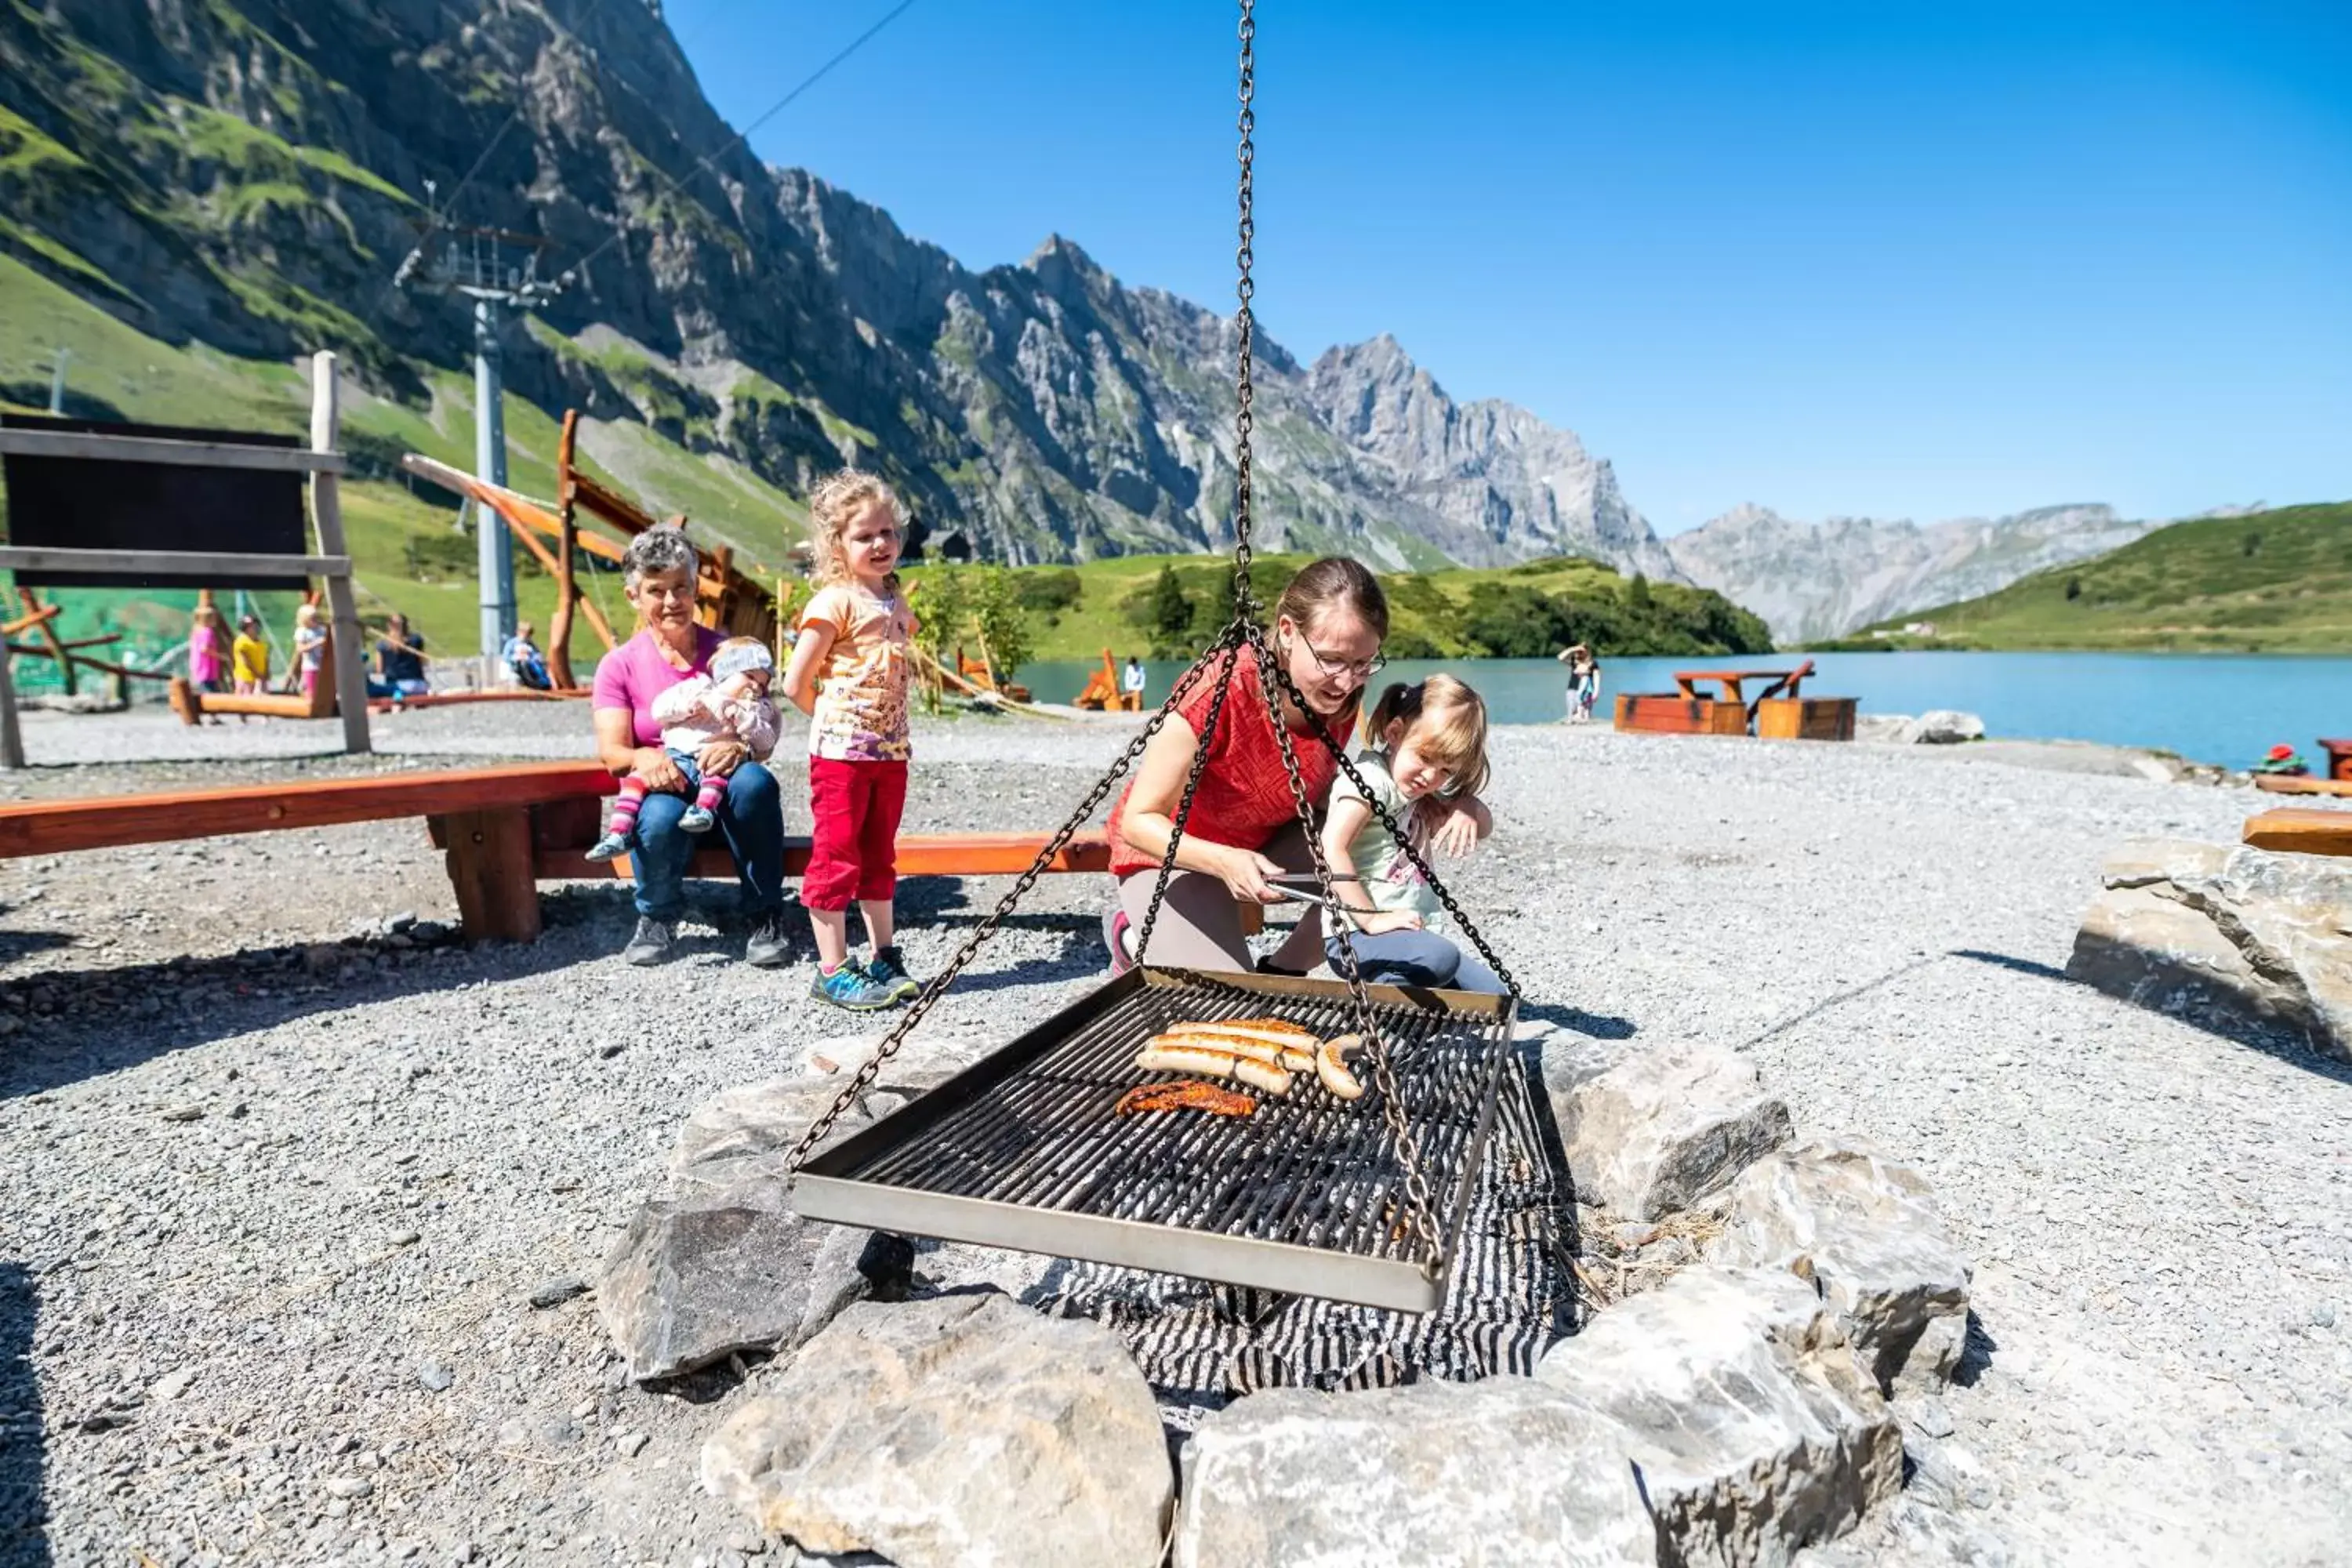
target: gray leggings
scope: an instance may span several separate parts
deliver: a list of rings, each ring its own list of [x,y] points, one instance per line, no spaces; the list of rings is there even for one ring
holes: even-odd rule
[[[1401,931],[1372,935],[1355,933],[1328,937],[1325,947],[1336,971],[1342,941],[1352,945],[1361,978],[1368,983],[1503,994],[1506,988],[1498,977],[1477,957],[1463,950],[1446,936],[1424,931]]]
[[[1214,876],[1179,868],[1171,877],[1168,890],[1153,929],[1148,956],[1152,964],[1213,971],[1250,972],[1255,965],[1241,927],[1239,910],[1224,883]],[[1303,973],[1322,959],[1321,910],[1308,906],[1282,948],[1269,958],[1276,966]],[[1154,867],[1127,873],[1118,880],[1118,896],[1134,937],[1139,937],[1158,871]],[[1289,871],[1307,871],[1312,864],[1303,830],[1293,824],[1257,851]]]

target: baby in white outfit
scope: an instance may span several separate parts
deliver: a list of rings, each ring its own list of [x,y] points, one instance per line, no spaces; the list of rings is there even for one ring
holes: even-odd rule
[[[780,731],[780,710],[768,693],[774,673],[773,657],[760,638],[736,637],[720,644],[712,655],[708,674],[691,675],[656,696],[651,715],[664,726],[660,741],[672,761],[692,770],[701,749],[716,740],[739,741],[756,760],[771,754]],[[590,861],[609,861],[626,852],[649,783],[634,772],[622,780],[605,835],[585,853]],[[677,819],[680,829],[698,835],[711,829],[730,783],[726,775],[702,773],[693,803]]]

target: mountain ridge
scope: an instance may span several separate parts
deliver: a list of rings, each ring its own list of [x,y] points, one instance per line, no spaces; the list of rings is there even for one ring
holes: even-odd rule
[[[1996,591],[2034,572],[2105,553],[2164,525],[2160,522],[2126,520],[2103,502],[2041,507],[1996,518],[1963,517],[1923,524],[1909,520],[1837,516],[1809,523],[1787,518],[1769,507],[1745,501],[1693,530],[1666,538],[1664,548],[1689,582],[1717,590],[1762,616],[1782,644],[1830,638],[1893,616]]]
[[[803,493],[818,471],[847,461],[885,472],[934,524],[965,529],[991,556],[1017,563],[1230,542],[1235,323],[1165,290],[1123,284],[1058,232],[1021,262],[973,270],[870,204],[806,171],[761,164],[711,108],[656,9],[570,0],[478,13],[446,0],[154,0],[136,9],[100,0],[10,0],[16,24],[0,32],[0,247],[146,333],[261,359],[335,346],[383,393],[417,401],[435,371],[464,365],[472,331],[462,301],[387,288],[431,180],[471,221],[541,238],[573,285],[504,342],[509,386],[543,409],[642,423],[687,451],[727,455],[771,484]],[[1494,399],[1458,405],[1390,338],[1329,350],[1317,373],[1262,333],[1257,337],[1256,508],[1269,547],[1351,550],[1383,566],[1488,565],[1569,552],[1670,577],[1672,558],[1575,435]],[[1364,419],[1343,437],[1326,412],[1339,397],[1358,398]]]

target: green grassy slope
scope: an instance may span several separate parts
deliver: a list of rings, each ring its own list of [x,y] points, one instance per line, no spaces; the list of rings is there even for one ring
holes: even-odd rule
[[[0,405],[45,409],[53,353],[67,349],[68,413],[167,424],[308,433],[309,395],[304,366],[231,358],[199,344],[178,348],[142,334],[5,255],[0,255]],[[344,511],[363,616],[404,611],[436,647],[463,653],[475,647],[477,616],[470,540],[454,534],[455,508],[424,500],[395,468],[399,454],[414,450],[470,470],[473,455],[472,385],[468,378],[433,372],[429,407],[388,401],[346,385],[343,437],[359,476],[344,484]],[[583,435],[584,469],[658,515],[685,511],[695,532],[733,544],[745,568],[772,574],[805,523],[802,504],[734,462],[694,456],[637,424],[594,424]],[[150,651],[183,637],[194,594],[63,591],[68,636],[107,627],[132,631],[131,645]],[[509,485],[529,495],[552,496],[558,426],[542,409],[509,395],[505,401]],[[520,612],[545,630],[553,604],[553,586],[524,552],[516,552]],[[281,639],[290,637],[292,598],[264,596],[262,612]],[[608,616],[625,626],[628,613],[614,584],[603,584],[599,595]],[[42,668],[30,660],[20,663],[20,678],[42,686]],[[575,654],[593,653],[593,637],[583,626],[574,641]]]
[[[2352,501],[2290,507],[2240,517],[2197,520],[2171,525],[2101,557],[2036,574],[1987,596],[1895,617],[1885,627],[1926,620],[1937,627],[1935,646],[2010,649],[2086,649],[2277,652],[2352,652]]]
[[[1576,637],[1591,641],[1604,654],[1759,652],[1769,649],[1769,635],[1759,620],[1710,593],[1673,584],[1641,584],[1588,559],[1555,558],[1500,568],[1453,568],[1381,576],[1391,608],[1391,657],[1546,657]],[[1036,659],[1097,659],[1106,647],[1115,656],[1171,654],[1205,644],[1229,612],[1232,567],[1221,557],[1150,555],[1112,558],[1070,566],[1025,567],[1010,573],[1030,603],[1043,606],[1033,615]],[[1192,611],[1185,635],[1170,639],[1154,634],[1150,600],[1162,568],[1174,568]],[[1259,553],[1252,577],[1260,595],[1268,602],[1309,555]],[[937,571],[968,568],[916,567],[907,574],[916,585]]]

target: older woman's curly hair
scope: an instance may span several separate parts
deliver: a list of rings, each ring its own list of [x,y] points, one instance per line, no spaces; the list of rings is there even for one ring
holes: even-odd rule
[[[819,582],[830,584],[846,582],[850,574],[840,545],[841,536],[850,524],[877,502],[887,507],[902,535],[906,528],[905,511],[887,483],[872,473],[845,468],[828,477],[814,489],[809,499],[810,531],[814,558],[814,574]]]
[[[677,528],[659,525],[635,536],[626,547],[622,559],[625,586],[634,587],[646,575],[684,569],[690,584],[694,581],[698,563],[695,548]]]

